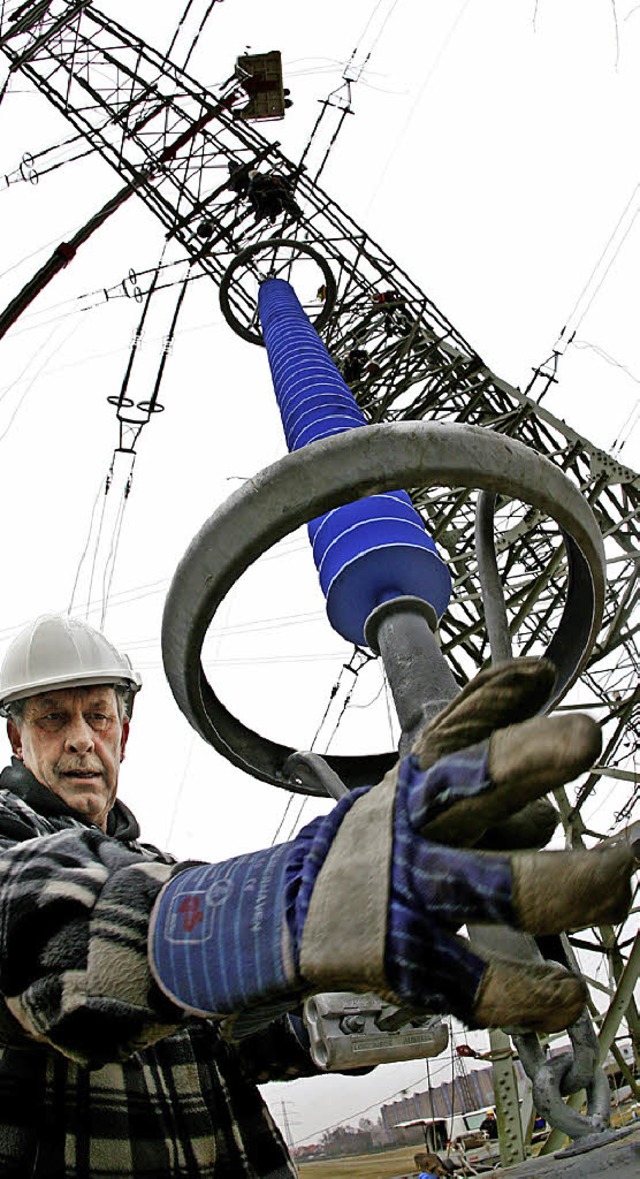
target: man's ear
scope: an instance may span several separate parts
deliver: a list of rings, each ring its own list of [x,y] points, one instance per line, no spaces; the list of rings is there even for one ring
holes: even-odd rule
[[[21,760],[23,756],[22,751],[22,744],[20,732],[18,727],[13,719],[9,718],[7,724],[7,731],[8,735],[14,755]]]
[[[124,760],[126,744],[127,744],[129,734],[130,722],[129,718],[124,717],[122,723],[122,730],[120,746],[121,750],[120,761]]]

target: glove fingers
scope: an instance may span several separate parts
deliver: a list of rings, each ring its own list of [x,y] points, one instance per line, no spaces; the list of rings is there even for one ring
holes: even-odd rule
[[[530,933],[545,935],[583,928],[601,923],[614,924],[625,919],[631,903],[630,877],[636,863],[630,846],[623,844],[605,850],[529,852],[516,853],[512,856],[513,904],[517,926]]]
[[[515,915],[512,898],[512,866],[510,856],[447,847],[437,844],[414,840],[404,856],[407,867],[407,877],[400,877],[397,864],[403,857],[403,840],[397,835],[394,856],[395,863],[392,881],[392,897],[401,893],[408,904],[420,908],[424,916],[454,932],[466,923],[514,925]]]
[[[496,786],[507,786],[509,790],[525,789],[520,783],[525,782],[527,798],[552,790],[571,781],[591,766],[601,752],[602,738],[599,726],[589,717],[579,712],[563,716],[535,717],[519,725],[501,729],[494,733],[489,744],[489,770]]]
[[[460,694],[425,727],[413,749],[424,770],[445,754],[465,748],[487,739],[494,730],[533,716],[543,708],[552,691],[556,676],[556,669],[549,660],[521,658],[483,671],[467,684]]]
[[[522,963],[493,957],[487,965],[476,996],[472,1018],[476,1027],[512,1027],[522,1031],[557,1032],[571,1025],[582,1012],[588,997],[587,987],[583,979],[554,964]]]
[[[430,840],[464,847],[472,846],[478,842],[486,830],[499,824],[551,790],[572,780],[591,766],[601,750],[601,735],[599,727],[588,717],[581,713],[559,717],[536,717],[494,732],[489,742],[488,770],[491,784],[480,792],[453,803],[421,828],[422,834]]]
[[[533,934],[549,935],[602,923],[618,923],[626,918],[631,900],[630,878],[636,862],[632,850],[624,844],[603,850],[575,851],[523,852],[505,855],[451,848],[425,842],[413,847],[407,877],[394,879],[392,895],[401,896],[408,905],[420,906],[424,915],[453,932],[465,924],[506,924]],[[401,856],[401,840],[397,840],[395,852]]]
[[[409,913],[405,922],[395,922],[395,932],[389,934],[386,953],[386,973],[395,994],[401,1001],[417,1010],[452,1014],[472,1027],[513,1027],[523,1031],[556,1032],[572,1024],[581,1013],[587,1000],[587,987],[581,978],[554,964],[522,963],[499,958],[483,959],[471,947],[467,940],[418,918],[415,913]]]
[[[474,845],[478,850],[495,851],[505,851],[541,849],[549,843],[557,827],[560,817],[555,807],[547,798],[539,798],[529,803],[517,813],[495,825],[490,826],[481,836]]]

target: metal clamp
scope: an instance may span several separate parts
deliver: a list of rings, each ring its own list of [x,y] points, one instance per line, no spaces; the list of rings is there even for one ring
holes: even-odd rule
[[[535,1108],[551,1125],[573,1139],[584,1138],[595,1133],[600,1133],[608,1128],[610,1119],[610,1092],[607,1078],[603,1069],[597,1066],[598,1042],[587,1008],[567,1031],[573,1049],[553,1057],[546,1055],[536,1034],[530,1033],[512,1036],[525,1072],[531,1081]],[[566,1105],[562,1098],[578,1092],[584,1088],[587,1096],[586,1116]]]
[[[326,1071],[358,1069],[384,1063],[436,1056],[446,1049],[448,1042],[448,1029],[438,1016],[420,1016],[406,1012],[370,993],[333,992],[316,994],[304,1003],[304,1019],[310,1038],[310,1052],[315,1064]]]

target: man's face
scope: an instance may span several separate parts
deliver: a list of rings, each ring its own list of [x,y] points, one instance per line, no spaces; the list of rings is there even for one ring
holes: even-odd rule
[[[120,721],[114,688],[99,685],[94,687],[63,689],[29,698],[25,703],[22,722],[9,720],[8,731],[14,753],[44,786],[63,799],[66,804],[106,832],[107,815],[115,802],[120,764],[123,758],[129,729],[129,720]]]

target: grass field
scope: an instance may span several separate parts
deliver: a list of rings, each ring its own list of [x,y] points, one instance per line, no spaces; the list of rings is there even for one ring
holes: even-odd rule
[[[351,1156],[344,1158],[327,1160],[299,1165],[299,1179],[393,1179],[397,1176],[408,1175],[417,1176],[414,1160],[414,1154],[422,1149],[418,1144],[379,1154]],[[630,1111],[623,1117],[616,1110],[612,1119],[613,1126],[625,1124],[633,1119]],[[537,1154],[541,1144],[539,1142],[532,1153]],[[501,1175],[506,1173],[500,1170]]]
[[[396,1176],[406,1174],[417,1175],[413,1156],[422,1148],[418,1145],[379,1154],[352,1156],[303,1164],[299,1166],[300,1179],[392,1179]]]

